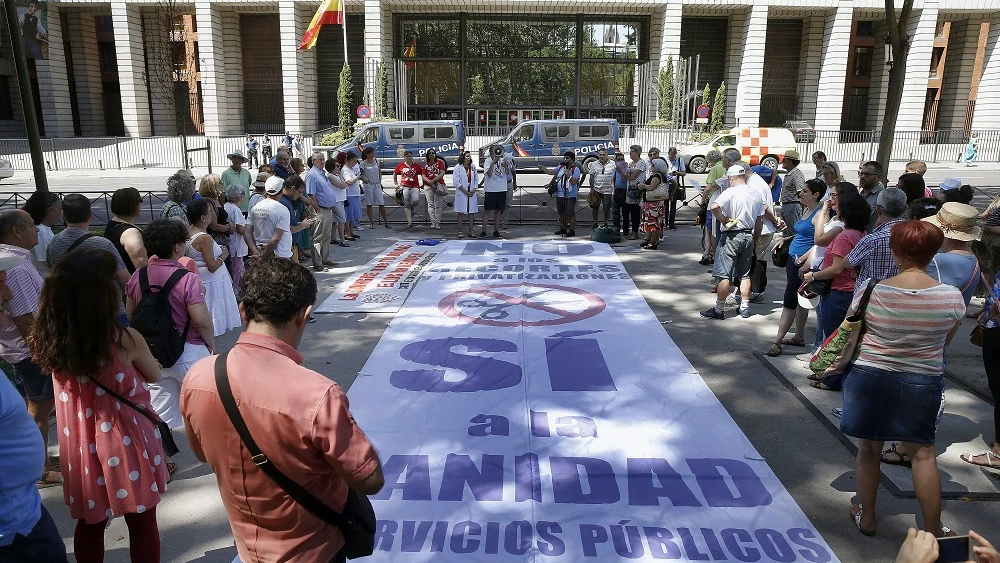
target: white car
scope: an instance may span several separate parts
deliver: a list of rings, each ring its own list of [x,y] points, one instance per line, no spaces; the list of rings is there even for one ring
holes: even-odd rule
[[[3,179],[12,177],[14,173],[10,160],[0,158],[0,179]]]

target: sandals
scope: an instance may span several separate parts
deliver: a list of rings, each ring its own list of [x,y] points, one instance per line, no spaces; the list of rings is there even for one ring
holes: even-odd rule
[[[41,479],[37,483],[37,488],[42,489],[61,485],[63,482],[62,476],[59,472],[51,470],[47,470],[42,473]]]
[[[876,535],[876,531],[867,531],[861,527],[861,521],[863,512],[863,508],[860,503],[856,505],[852,505],[851,511],[850,511],[852,518],[858,529],[864,536],[872,537]],[[855,513],[855,508],[857,510]]]
[[[828,391],[837,391],[837,390],[819,381],[814,380],[810,384],[810,386],[816,389]]]
[[[808,380],[816,382],[822,381],[823,376],[821,375],[823,374],[817,374],[813,373],[807,376]]]
[[[781,342],[782,346],[783,345],[798,347],[804,347],[805,345],[804,338],[785,337]]]
[[[1000,469],[1000,456],[988,449],[975,453],[965,453],[960,456],[963,461],[975,465],[992,469]],[[973,461],[973,458],[981,457],[985,456],[985,463]]]
[[[881,452],[881,462],[886,464],[903,466],[908,468],[912,466],[910,456],[904,451],[897,449],[900,444],[896,443]]]
[[[775,357],[780,356],[782,352],[782,348],[781,344],[775,343],[767,350],[766,355],[770,357]]]

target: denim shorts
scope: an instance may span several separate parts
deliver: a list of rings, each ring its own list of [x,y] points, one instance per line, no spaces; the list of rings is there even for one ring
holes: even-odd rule
[[[845,379],[843,389],[843,413],[841,421],[841,431],[856,438],[877,441],[899,441],[917,444],[933,444],[935,440],[936,422],[942,399],[943,377],[889,371],[868,366],[855,365]]]

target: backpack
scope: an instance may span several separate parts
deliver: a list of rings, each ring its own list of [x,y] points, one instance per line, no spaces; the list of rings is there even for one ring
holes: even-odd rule
[[[143,336],[153,355],[164,368],[170,368],[176,363],[182,354],[191,322],[190,315],[187,321],[183,333],[179,333],[173,322],[169,301],[169,293],[183,277],[190,272],[182,268],[175,270],[163,286],[150,286],[148,278],[147,266],[138,271],[141,294],[141,298],[134,310],[129,326],[135,329]]]

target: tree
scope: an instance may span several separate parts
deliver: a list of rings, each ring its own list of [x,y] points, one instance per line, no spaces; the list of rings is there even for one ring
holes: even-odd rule
[[[885,14],[888,31],[888,41],[891,54],[887,96],[876,159],[882,166],[883,170],[887,171],[892,149],[897,118],[903,92],[905,77],[905,70],[909,47],[909,36],[906,34],[914,0],[904,0],[898,18],[894,5],[894,0],[885,0]]]
[[[185,167],[188,163],[186,139],[192,112],[197,110],[196,99],[190,95],[198,62],[187,48],[187,26],[184,19],[185,13],[179,0],[158,0],[143,20],[144,69],[141,76],[148,93],[151,112],[154,107],[161,108],[174,119],[177,134],[181,136]],[[155,34],[145,28],[147,23],[159,31]],[[151,119],[154,135],[158,133],[155,129],[155,120]]]
[[[659,73],[658,88],[658,116],[661,121],[669,121],[673,119],[674,99],[674,72],[673,55],[668,55],[667,61]]]
[[[712,107],[710,130],[713,134],[722,130],[725,125],[726,99],[726,88],[723,81],[716,92],[714,101]]]
[[[339,128],[340,133],[348,139],[352,133],[354,121],[352,107],[354,95],[350,66],[345,63],[340,74],[340,82],[338,90],[338,106]]]

